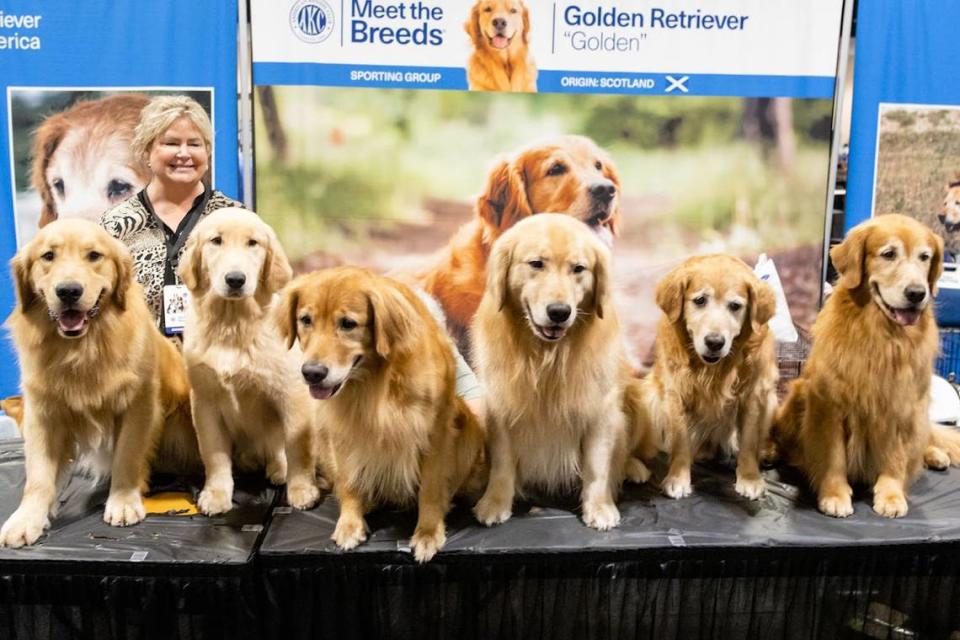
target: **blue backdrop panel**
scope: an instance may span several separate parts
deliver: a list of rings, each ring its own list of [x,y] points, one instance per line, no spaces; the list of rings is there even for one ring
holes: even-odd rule
[[[194,0],[190,2],[118,0],[86,0],[81,3],[64,0],[0,0],[0,205],[0,260],[5,266],[16,250],[13,180],[11,162],[9,87],[24,87],[76,89],[150,88],[169,89],[180,87],[212,88],[215,134],[215,187],[234,197],[239,197],[236,66],[237,54],[237,0]],[[7,332],[0,341],[0,398],[17,392],[19,374]],[[15,301],[8,268],[0,267],[0,318],[6,319]]]
[[[872,215],[873,188],[878,128],[878,111],[880,103],[897,103],[935,105],[960,105],[960,84],[957,80],[957,71],[960,67],[960,44],[957,39],[956,25],[960,23],[960,3],[940,0],[859,0],[857,15],[853,106],[845,229],[849,229]]]

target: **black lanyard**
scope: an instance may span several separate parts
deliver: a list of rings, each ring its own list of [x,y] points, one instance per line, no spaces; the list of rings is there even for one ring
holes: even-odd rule
[[[175,231],[171,230],[157,215],[154,210],[145,189],[139,193],[141,201],[147,210],[154,218],[159,225],[164,237],[164,242],[166,249],[166,256],[164,270],[164,286],[177,284],[176,271],[179,261],[179,254],[187,240],[192,230],[198,222],[206,208],[210,198],[210,190],[206,189],[194,201],[187,215],[183,218]]]

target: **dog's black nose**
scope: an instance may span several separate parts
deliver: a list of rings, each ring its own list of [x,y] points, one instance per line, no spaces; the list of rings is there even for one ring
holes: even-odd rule
[[[704,339],[704,343],[709,350],[714,352],[719,351],[725,346],[725,338],[718,334],[708,334]]]
[[[938,214],[938,219],[942,224],[946,224],[946,218],[945,214]]]
[[[507,25],[507,22],[505,18],[495,18],[492,20],[492,24],[497,31],[501,31],[505,29]]]
[[[317,384],[322,383],[329,373],[328,367],[324,365],[315,363],[306,363],[302,365],[301,371],[303,377],[308,384]]]
[[[55,288],[56,296],[62,301],[69,304],[76,303],[82,295],[84,290],[82,284],[77,282],[66,282],[58,284]]]
[[[566,321],[571,316],[571,308],[569,305],[560,303],[555,303],[547,305],[547,314],[551,321],[558,323]]]
[[[232,289],[240,289],[246,283],[246,276],[241,272],[230,272],[225,275],[225,283]]]
[[[606,204],[610,203],[616,194],[616,187],[612,182],[605,180],[605,181],[594,183],[589,187],[589,191],[592,197],[597,201]]]
[[[924,300],[926,296],[926,287],[919,285],[908,285],[904,291],[904,295],[908,301],[914,304],[918,304]]]

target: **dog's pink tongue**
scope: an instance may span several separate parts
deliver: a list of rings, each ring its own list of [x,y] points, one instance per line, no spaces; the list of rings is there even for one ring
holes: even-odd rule
[[[311,396],[315,399],[322,400],[329,399],[333,394],[334,388],[327,388],[317,385],[311,385],[309,388]]]
[[[76,331],[82,328],[87,318],[83,312],[76,310],[68,310],[61,313],[58,318],[58,324],[60,329],[64,331]]]
[[[916,324],[921,313],[917,310],[911,309],[895,309],[894,312],[895,318],[898,323],[905,326],[911,326]]]
[[[509,40],[506,36],[500,35],[496,35],[491,40],[493,47],[497,49],[506,49],[509,45]]]

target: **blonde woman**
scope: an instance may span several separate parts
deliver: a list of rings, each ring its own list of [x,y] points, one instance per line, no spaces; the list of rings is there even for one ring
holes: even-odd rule
[[[131,145],[134,156],[144,158],[152,176],[146,187],[134,196],[103,214],[99,222],[110,234],[124,242],[130,249],[134,259],[136,278],[144,288],[149,306],[160,328],[169,336],[182,331],[182,314],[165,314],[164,298],[174,300],[182,296],[182,283],[176,275],[178,263],[190,232],[201,218],[218,209],[243,205],[208,187],[206,178],[210,164],[213,133],[211,122],[204,108],[188,96],[160,96],[153,98],[143,109]]]

